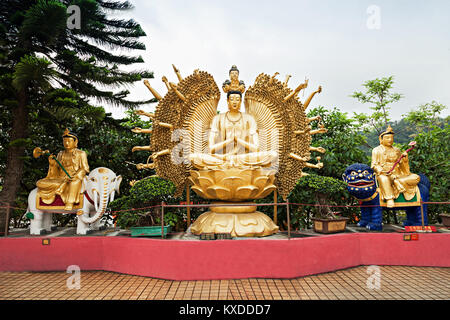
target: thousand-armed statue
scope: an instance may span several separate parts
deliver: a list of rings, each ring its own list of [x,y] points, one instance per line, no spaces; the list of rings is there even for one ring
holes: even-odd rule
[[[304,167],[320,169],[323,165],[318,156],[316,164],[311,162],[313,152],[325,153],[323,148],[310,146],[312,135],[327,132],[319,117],[307,118],[305,111],[315,94],[322,92],[320,86],[303,104],[297,96],[299,92],[308,86],[307,80],[292,91],[287,85],[289,77],[283,82],[276,79],[277,73],[272,76],[261,73],[247,90],[243,81],[239,80],[239,70],[233,65],[229,73],[230,78],[224,82],[222,88],[226,95],[228,112],[218,114],[217,109],[220,98],[220,91],[211,74],[197,70],[187,78],[183,78],[174,66],[179,82],[175,84],[162,77],[169,91],[163,98],[147,81],[143,82],[159,102],[154,114],[138,110],[138,114],[147,116],[153,120],[153,129],[132,129],[137,133],[151,133],[150,145],[134,147],[132,151],[148,151],[153,152],[146,164],[137,164],[138,169],[155,168],[158,176],[172,181],[177,189],[177,195],[181,195],[186,186],[190,186],[192,190],[205,199],[216,200],[208,212],[200,216],[191,228],[191,233],[229,233],[233,236],[266,236],[277,232],[278,228],[269,217],[257,211],[251,200],[264,198],[276,190],[285,200],[302,176],[307,175],[303,171]],[[319,121],[318,129],[312,130],[311,121]],[[245,112],[240,109],[243,101]]]

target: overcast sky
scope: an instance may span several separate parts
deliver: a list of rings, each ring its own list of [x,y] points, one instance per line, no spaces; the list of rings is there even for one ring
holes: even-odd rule
[[[161,79],[164,74],[173,83],[177,80],[171,66],[173,62],[185,77],[198,68],[212,74],[220,88],[232,64],[236,64],[240,71],[240,79],[246,83],[247,88],[252,85],[257,75],[263,72],[269,74],[280,72],[278,79],[284,81],[286,74],[292,75],[289,84],[292,89],[308,78],[309,84],[302,101],[321,84],[324,91],[315,97],[310,107],[321,105],[328,107],[336,107],[350,114],[356,112],[369,112],[369,105],[360,104],[356,99],[349,97],[354,91],[365,89],[361,86],[365,81],[393,75],[395,82],[393,91],[405,95],[401,101],[392,105],[391,114],[394,119],[399,119],[401,115],[422,104],[435,100],[450,107],[450,1],[372,0],[324,0],[320,1],[306,0],[220,0],[130,0],[136,8],[126,14],[141,24],[147,35],[143,40],[148,50],[141,52],[146,64],[137,66],[154,72],[155,78],[150,80],[151,85],[163,96],[167,91]],[[137,83],[130,90],[132,99],[145,99],[153,97],[142,83]],[[123,110],[119,108],[106,108],[117,117],[123,117]],[[226,111],[226,102],[223,93],[219,110]],[[155,104],[141,107],[147,111],[154,111]],[[448,107],[444,115],[450,114]]]

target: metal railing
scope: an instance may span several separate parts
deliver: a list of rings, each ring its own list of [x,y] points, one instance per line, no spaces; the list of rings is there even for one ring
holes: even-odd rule
[[[164,208],[189,208],[195,208],[208,207],[235,206],[272,206],[275,208],[278,206],[286,206],[286,210],[288,235],[289,240],[291,237],[290,208],[290,206],[330,207],[331,208],[352,208],[373,207],[377,207],[380,205],[339,205],[319,204],[291,203],[287,201],[285,202],[259,203],[230,203],[222,204],[224,203],[198,204],[166,204],[163,202],[157,205],[148,206],[140,208],[135,208],[120,210],[110,211],[110,214],[117,215],[117,214],[154,208],[161,208],[161,237],[164,238]],[[6,221],[5,225],[4,236],[7,236],[9,232],[9,222],[11,213],[11,209],[27,211],[27,209],[11,206],[7,202],[2,203],[8,205],[1,205],[0,209],[6,209]],[[450,204],[450,202],[425,202],[421,201],[421,209],[423,204],[439,204],[441,205]],[[69,214],[66,212],[62,212],[52,211],[51,213]],[[422,212],[422,228],[424,228],[423,215],[423,209]],[[187,218],[188,228],[190,224],[190,219]],[[278,212],[275,209],[274,213]]]

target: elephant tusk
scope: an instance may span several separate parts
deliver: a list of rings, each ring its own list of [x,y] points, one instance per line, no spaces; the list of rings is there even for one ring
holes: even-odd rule
[[[98,194],[94,189],[94,206],[96,211],[98,211]]]
[[[94,216],[88,218],[84,216],[79,216],[80,219],[86,224],[90,224],[95,222],[100,219],[103,215],[106,209],[108,201],[107,197],[102,197],[102,198],[98,207]]]

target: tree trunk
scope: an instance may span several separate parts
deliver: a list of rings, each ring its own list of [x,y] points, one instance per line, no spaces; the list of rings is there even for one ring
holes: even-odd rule
[[[7,153],[7,160],[4,179],[3,188],[0,194],[0,207],[8,206],[14,206],[17,193],[20,187],[20,183],[23,172],[23,159],[25,147],[22,143],[16,146],[8,146]],[[20,91],[18,94],[18,105],[11,114],[12,118],[12,127],[10,133],[10,142],[19,139],[26,139],[28,136],[28,97],[25,89]],[[4,232],[6,224],[6,208],[0,208],[0,235],[4,235]]]
[[[322,193],[316,192],[316,203],[319,205],[318,210],[320,217],[325,218],[335,218],[330,208],[329,206],[328,208],[328,199],[327,195]]]
[[[396,215],[397,211],[393,210],[392,209],[394,220],[394,224],[396,225],[400,224],[398,222],[397,213]]]

